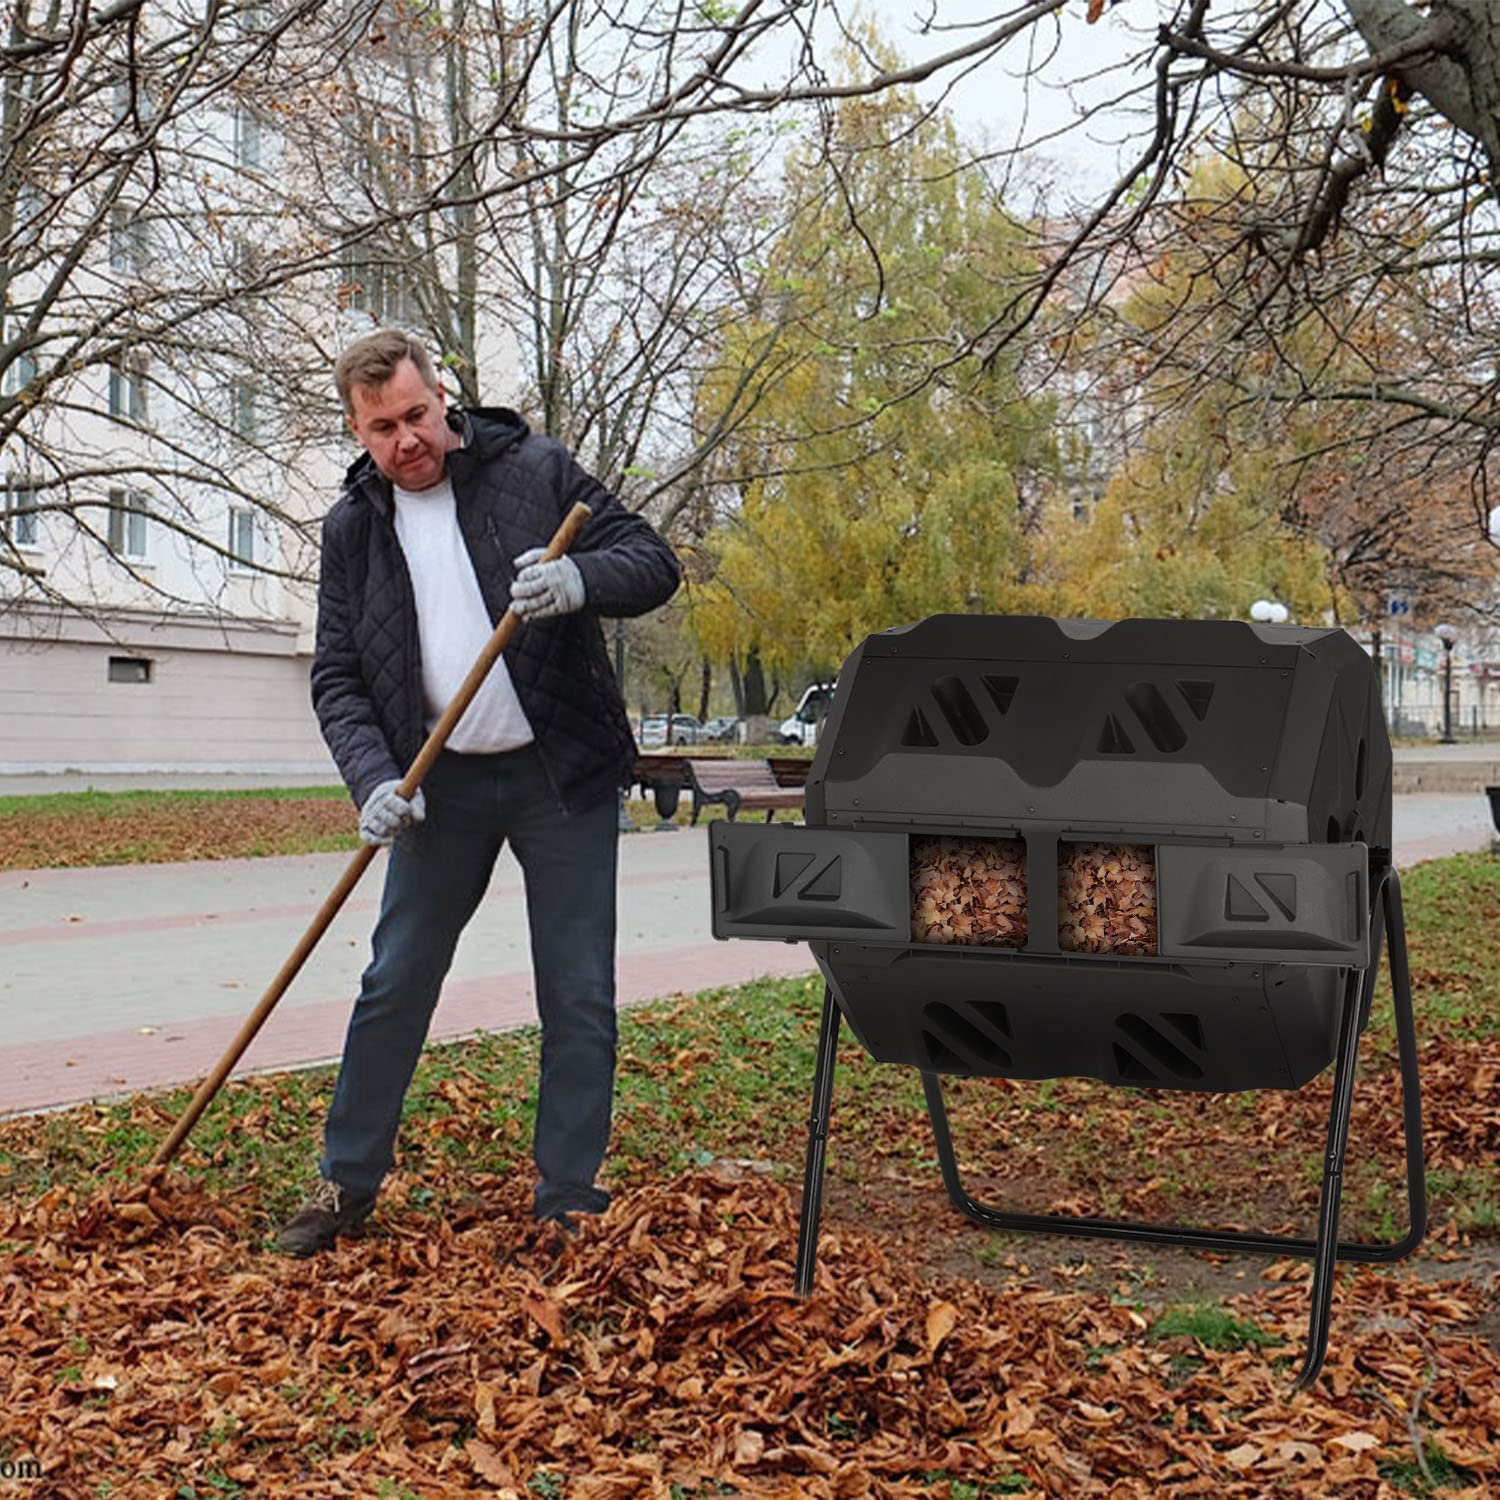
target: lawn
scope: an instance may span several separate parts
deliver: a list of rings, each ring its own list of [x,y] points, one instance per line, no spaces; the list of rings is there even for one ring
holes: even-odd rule
[[[358,846],[357,812],[342,786],[298,788],[64,793],[0,797],[0,869],[56,868],[292,855],[353,850]],[[632,797],[626,806],[637,829],[651,830],[661,821],[654,802]],[[686,825],[690,820],[691,796],[680,797],[674,821]],[[776,747],[731,747],[735,753],[799,754]],[[799,820],[795,812],[781,811],[778,820]],[[721,816],[722,808],[715,806],[704,816]]]
[[[1500,1365],[1495,1308],[1500,1145],[1500,861],[1474,855],[1419,866],[1405,877],[1423,1071],[1433,1232],[1405,1267],[1341,1271],[1328,1364],[1315,1392],[1288,1395],[1306,1327],[1303,1263],[1189,1255],[1038,1236],[995,1236],[965,1223],[943,1196],[913,1072],[870,1064],[846,1032],[840,1054],[817,1293],[803,1304],[789,1293],[820,989],[805,979],[667,999],[623,1014],[610,1213],[555,1263],[533,1242],[526,1217],[536,1033],[526,1030],[429,1049],[414,1081],[399,1156],[373,1233],[316,1264],[285,1262],[268,1245],[306,1180],[333,1077],[328,1067],[238,1081],[223,1090],[168,1176],[146,1187],[141,1169],[191,1093],[186,1089],[0,1123],[1,1463],[41,1457],[59,1495],[559,1496],[862,1495],[1488,1495],[1500,1481]],[[1110,1089],[1085,1081],[955,1083],[952,1109],[961,1158],[991,1197],[1022,1206],[1306,1230],[1315,1208],[1328,1079],[1295,1094],[1201,1095]],[[1400,1232],[1401,1155],[1388,1004],[1379,1000],[1357,1089],[1344,1233]]]

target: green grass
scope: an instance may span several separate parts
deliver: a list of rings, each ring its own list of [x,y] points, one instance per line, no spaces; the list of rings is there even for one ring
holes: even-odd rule
[[[1149,1337],[1159,1340],[1175,1336],[1185,1336],[1205,1347],[1220,1350],[1247,1348],[1261,1348],[1277,1342],[1277,1337],[1257,1325],[1236,1318],[1222,1307],[1209,1303],[1193,1303],[1169,1308],[1150,1325]]]
[[[1409,958],[1417,990],[1415,1004],[1419,1041],[1439,1032],[1458,1037],[1485,1038],[1500,1034],[1500,959],[1493,936],[1500,924],[1500,859],[1485,853],[1469,853],[1423,863],[1401,874],[1402,894],[1408,929]],[[1387,1055],[1395,1052],[1389,981],[1383,961],[1367,1042]]]
[[[108,816],[138,816],[143,813],[206,801],[267,800],[305,799],[310,800],[347,799],[347,792],[341,785],[311,787],[249,788],[226,790],[192,789],[109,792],[89,791],[0,797],[0,816],[35,814],[83,813]]]
[[[1435,1496],[1442,1490],[1470,1487],[1478,1477],[1474,1472],[1451,1462],[1442,1452],[1436,1441],[1428,1438],[1423,1455],[1427,1470],[1427,1475],[1415,1458],[1408,1460],[1384,1460],[1377,1465],[1377,1474],[1403,1493],[1423,1498]]]

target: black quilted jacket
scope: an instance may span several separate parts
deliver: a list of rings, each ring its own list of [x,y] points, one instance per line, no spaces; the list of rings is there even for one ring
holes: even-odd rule
[[[667,601],[681,580],[676,557],[646,520],[629,512],[555,440],[531,434],[524,420],[506,408],[450,412],[449,421],[465,442],[447,455],[458,520],[492,623],[507,609],[515,555],[548,541],[574,503],[581,500],[594,512],[570,550],[586,584],[586,605],[579,613],[522,625],[504,652],[506,664],[559,802],[568,813],[581,810],[630,780],[636,750],[598,619],[643,614]],[[357,805],[381,782],[402,776],[425,740],[418,629],[410,579],[396,534],[391,486],[366,454],[346,474],[344,493],[324,518],[315,653],[311,677],[312,700],[326,742]]]

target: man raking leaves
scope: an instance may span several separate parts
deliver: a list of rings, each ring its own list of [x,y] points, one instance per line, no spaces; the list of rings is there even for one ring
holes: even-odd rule
[[[404,1100],[456,942],[483,895],[502,844],[508,839],[524,877],[542,1045],[534,1153],[539,1175],[533,1210],[539,1220],[603,1211],[609,1195],[595,1183],[609,1135],[615,1054],[614,967],[618,788],[629,781],[636,749],[596,617],[636,616],[666,602],[680,581],[674,553],[644,519],[629,512],[554,440],[532,434],[516,413],[503,408],[447,413],[427,351],[405,334],[383,330],[353,344],[337,361],[334,378],[353,434],[364,448],[324,525],[312,694],[323,735],[360,810],[361,836],[391,849],[381,908],[326,1123],[319,1183],[278,1237],[282,1249],[300,1257],[325,1249],[368,1217],[392,1158]],[[400,777],[507,607],[525,622],[481,687],[415,797],[400,795]],[[570,555],[542,562],[540,546],[577,502],[592,515]]]
[[[479,903],[507,838],[523,872],[542,1045],[534,1150],[538,1175],[533,1215],[571,1229],[573,1214],[602,1212],[610,1197],[595,1181],[609,1137],[615,1057],[615,934],[618,789],[629,782],[637,752],[597,618],[639,615],[667,601],[680,581],[675,554],[644,519],[629,512],[556,441],[536,435],[507,408],[448,411],[428,352],[414,337],[387,329],[358,340],[337,359],[334,375],[351,431],[365,449],[324,523],[312,692],[321,731],[358,807],[364,844],[391,847],[383,898],[326,1125],[318,1184],[277,1238],[285,1253],[310,1256],[365,1222],[390,1167],[404,1100],[456,942]],[[425,747],[494,636],[505,645],[434,757]],[[166,1161],[228,1069],[222,1062],[156,1160]],[[563,551],[562,524],[581,504],[590,514],[570,553],[549,556]],[[507,611],[526,626],[508,633]]]

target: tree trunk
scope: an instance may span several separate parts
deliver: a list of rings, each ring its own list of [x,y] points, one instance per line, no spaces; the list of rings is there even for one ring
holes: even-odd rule
[[[709,705],[712,682],[712,666],[709,658],[705,655],[702,659],[699,706],[697,716],[701,722],[706,722],[709,716]]]
[[[1425,60],[1400,63],[1394,70],[1447,121],[1479,143],[1488,156],[1492,173],[1500,171],[1500,39],[1496,32],[1493,0],[1437,0],[1426,15],[1401,0],[1345,0],[1345,9],[1374,55],[1429,37],[1457,49],[1458,57],[1439,55]]]
[[[771,696],[767,696],[764,673],[758,647],[752,646],[747,653],[741,683],[741,691],[737,696],[740,700],[740,715],[747,718],[769,714],[775,693],[773,688]]]

